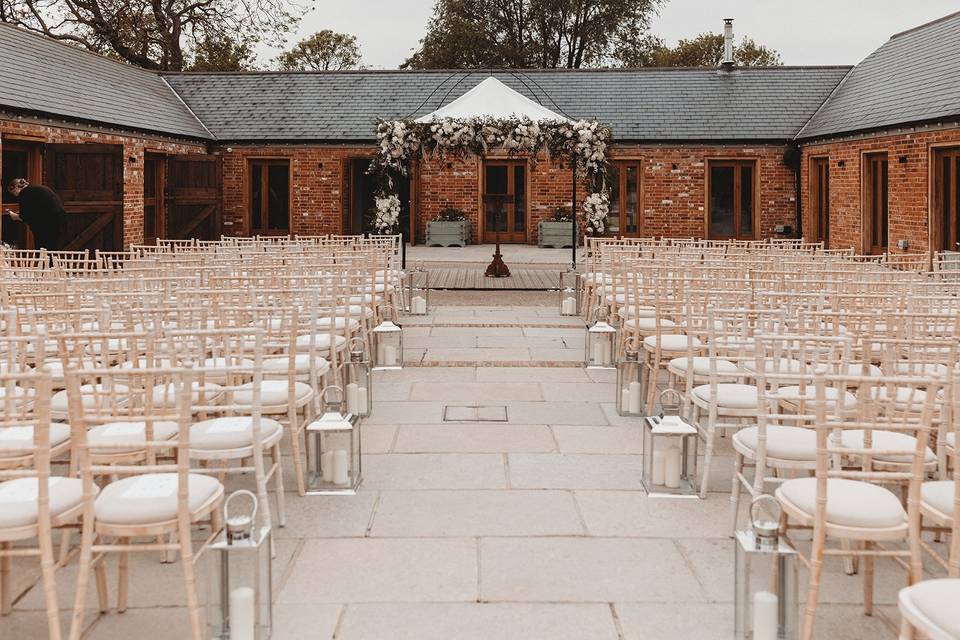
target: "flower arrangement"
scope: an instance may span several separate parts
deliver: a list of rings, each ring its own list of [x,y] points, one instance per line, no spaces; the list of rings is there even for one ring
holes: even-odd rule
[[[463,210],[453,207],[448,206],[440,211],[434,220],[438,222],[457,222],[465,220],[465,214]]]
[[[401,205],[399,197],[393,194],[380,194],[375,200],[375,213],[374,226],[378,234],[391,234],[395,229],[399,220]]]
[[[609,194],[606,190],[592,193],[586,198],[583,204],[583,213],[588,232],[594,235],[599,235],[604,232],[606,219],[609,213],[610,203]]]
[[[562,207],[557,207],[551,219],[552,221],[557,222],[571,222],[573,218],[571,207],[560,206]]]

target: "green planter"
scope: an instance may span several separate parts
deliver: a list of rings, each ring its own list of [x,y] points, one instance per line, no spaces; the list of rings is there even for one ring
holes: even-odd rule
[[[470,227],[468,221],[465,220],[461,221],[431,221],[427,223],[426,236],[426,245],[431,246],[466,246],[470,241]]]
[[[552,247],[556,248],[571,247],[573,242],[572,234],[573,230],[572,226],[573,222],[563,222],[548,220],[539,222],[538,229],[538,247]]]

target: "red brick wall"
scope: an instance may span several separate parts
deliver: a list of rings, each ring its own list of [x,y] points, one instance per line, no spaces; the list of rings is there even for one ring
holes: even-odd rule
[[[829,156],[830,178],[830,232],[829,245],[833,248],[853,247],[857,252],[864,251],[862,236],[862,154],[886,151],[888,158],[888,183],[889,237],[890,251],[898,253],[897,242],[903,238],[909,242],[908,252],[921,252],[929,249],[930,182],[929,178],[931,149],[940,144],[960,144],[960,128],[927,131],[886,133],[868,137],[844,140],[832,140],[806,145],[802,148],[801,183],[803,208],[803,227],[805,231],[813,229],[813,212],[809,196],[809,170],[811,157]]]
[[[123,240],[124,248],[143,241],[143,156],[146,151],[177,154],[188,153],[203,153],[207,150],[204,144],[178,141],[172,139],[133,134],[124,134],[72,127],[65,123],[59,126],[27,120],[10,120],[0,119],[0,151],[3,147],[3,139],[54,144],[76,144],[80,143],[123,144]],[[1,176],[5,189],[8,176]],[[129,161],[130,157],[137,159],[134,163]]]

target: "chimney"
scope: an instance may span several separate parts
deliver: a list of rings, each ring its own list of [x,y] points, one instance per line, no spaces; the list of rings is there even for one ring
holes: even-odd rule
[[[724,18],[724,46],[723,59],[721,63],[723,69],[730,70],[734,67],[733,48],[733,40],[734,36],[733,31],[733,18]]]

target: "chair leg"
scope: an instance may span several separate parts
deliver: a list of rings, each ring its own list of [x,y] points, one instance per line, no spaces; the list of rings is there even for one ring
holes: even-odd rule
[[[118,613],[122,613],[126,611],[127,607],[128,593],[128,580],[129,552],[124,551],[119,554],[117,573],[117,609]],[[129,543],[129,538],[120,538],[119,543],[123,545]]]
[[[863,558],[864,569],[863,574],[864,604],[864,615],[873,616],[874,589],[874,575],[875,557],[866,554]],[[872,550],[874,544],[870,541],[863,541],[862,548],[866,551]]]
[[[710,469],[712,461],[713,453],[715,432],[712,423],[708,427],[705,447],[703,472],[701,478],[701,482],[699,494],[701,499],[705,499],[709,487],[710,475]]]
[[[813,640],[813,635],[819,589],[823,566],[826,532],[820,527],[815,526],[810,557],[810,565],[808,589],[803,625],[802,640]]]
[[[277,511],[278,527],[285,527],[286,523],[285,508],[286,510],[283,477],[282,460],[279,442],[271,448],[271,456],[273,464],[275,467],[275,484]]]
[[[186,518],[181,518],[181,524],[179,528],[180,552],[183,567],[187,605],[191,628],[191,636],[193,640],[204,640],[204,629],[201,619],[197,592],[194,561],[190,525],[182,521]]]
[[[69,553],[72,532],[70,528],[66,526],[61,533],[60,549],[57,564],[59,568],[66,565]]]
[[[55,579],[56,561],[54,557],[52,534],[47,526],[45,533],[41,528],[39,539],[41,572],[44,591],[49,636],[50,640],[61,640],[62,632],[59,617],[59,609]]]
[[[69,640],[80,640],[83,624],[87,588],[90,575],[92,560],[92,548],[94,540],[92,525],[92,518],[84,518],[81,537],[81,547],[78,566],[77,583],[74,600],[74,605],[69,636]]]
[[[899,640],[914,640],[915,635],[913,625],[904,617],[901,622],[901,627],[900,631]]]
[[[730,500],[731,504],[731,518],[732,522],[731,537],[737,529],[739,512],[740,498],[742,487],[740,476],[743,472],[744,468],[744,456],[736,452],[735,456],[734,471],[732,483]]]
[[[95,579],[98,598],[99,612],[102,614],[107,613],[109,609],[109,599],[106,569],[106,556],[102,556],[98,560],[94,560],[93,567]]]
[[[10,614],[12,609],[12,596],[10,580],[11,572],[11,557],[5,553],[11,548],[11,542],[2,542],[0,545],[0,614],[5,616]]]
[[[305,497],[305,484],[303,462],[300,444],[300,432],[295,421],[289,424],[291,448],[297,485],[298,496]]]

